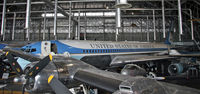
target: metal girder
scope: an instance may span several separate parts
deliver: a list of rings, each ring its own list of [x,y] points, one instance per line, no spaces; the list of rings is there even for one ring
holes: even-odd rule
[[[166,2],[175,8],[179,8],[177,6],[170,2],[166,1]],[[189,12],[184,11],[182,12],[184,13],[189,16],[191,15],[188,13]],[[197,18],[193,16],[194,19],[199,19]],[[200,23],[199,21],[198,23]]]
[[[103,12],[110,11],[108,12],[113,11],[115,11],[115,9],[72,9],[74,10],[70,10],[73,12],[79,12],[77,11],[86,12],[88,11],[89,12]],[[138,10],[150,11],[157,10],[155,11],[160,11],[163,9],[153,8],[148,8],[150,9],[144,8],[131,8],[129,9],[120,9],[123,10],[133,10],[137,11]],[[45,13],[45,12],[49,13],[53,12],[51,13],[55,12],[53,10],[51,11],[31,11],[31,13]],[[15,12],[17,11],[13,12],[7,12],[7,14],[14,14],[15,13],[20,14],[27,13],[24,11]],[[165,9],[165,11],[168,11],[179,10],[174,8],[172,9]],[[69,10],[64,10],[65,12],[69,12],[71,11]],[[188,9],[181,9],[184,10],[190,10]],[[2,14],[1,11],[0,14]]]
[[[200,5],[200,2],[196,0],[193,0],[193,2],[194,2],[199,5]]]
[[[64,15],[64,16],[69,17],[70,14],[67,12],[63,10],[65,9],[61,9],[63,8],[58,5],[57,8],[58,12],[59,12]],[[43,1],[51,7],[54,8],[55,6],[51,1],[47,0],[41,0]],[[78,22],[77,19],[76,19],[72,17],[73,18],[71,19],[77,23]]]
[[[182,4],[186,3],[188,1],[186,0],[182,0],[181,3]]]
[[[115,2],[115,0],[67,0],[65,1],[58,1],[59,4],[62,3],[77,2]],[[7,3],[7,5],[26,5],[26,2],[21,2],[19,3]],[[147,2],[152,1],[162,1],[160,0],[127,0],[130,1],[138,1],[136,2],[143,1],[141,2],[149,1]],[[31,3],[32,5],[37,4],[45,4],[45,2],[33,2]],[[177,1],[175,0],[164,0],[167,1]],[[0,5],[4,5],[2,4],[0,4]],[[53,3],[55,2],[50,2]]]

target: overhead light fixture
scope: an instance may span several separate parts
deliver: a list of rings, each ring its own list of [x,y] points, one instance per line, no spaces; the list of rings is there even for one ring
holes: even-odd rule
[[[126,1],[128,0],[116,0],[116,5],[114,5],[115,8],[119,8],[126,9],[131,7],[133,6]]]

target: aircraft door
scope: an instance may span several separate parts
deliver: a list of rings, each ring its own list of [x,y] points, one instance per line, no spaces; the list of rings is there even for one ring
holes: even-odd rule
[[[42,41],[41,46],[41,54],[42,56],[46,56],[50,54],[51,52],[51,42],[49,41]]]

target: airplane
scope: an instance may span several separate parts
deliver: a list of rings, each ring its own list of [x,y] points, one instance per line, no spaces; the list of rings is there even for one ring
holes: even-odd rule
[[[53,40],[49,41],[42,41],[33,43],[22,47],[23,51],[27,52],[44,57],[50,54],[63,55],[67,57],[71,57],[82,61],[87,63],[100,69],[113,71],[117,71],[124,72],[120,70],[134,70],[137,72],[143,71],[140,69],[144,68],[147,73],[147,76],[154,78],[158,77],[159,78],[158,76],[176,76],[184,74],[184,76],[190,77],[192,73],[188,73],[188,74],[185,72],[192,70],[192,72],[194,71],[198,71],[199,65],[196,61],[191,61],[191,58],[186,58],[187,60],[183,62],[184,58],[179,59],[181,58],[179,57],[186,57],[183,55],[181,56],[181,54],[175,50],[170,49],[170,43],[168,39],[165,43],[166,44],[161,43],[139,42],[123,41],[119,42],[107,41],[95,41],[75,40]],[[186,55],[186,56],[193,57],[200,56],[199,54],[195,54],[197,55],[190,55],[192,56]],[[143,68],[138,68],[135,64],[140,65],[138,66]],[[135,74],[133,73],[124,73],[127,74]],[[194,62],[189,64],[188,65],[189,62]],[[198,78],[196,74],[194,75]],[[130,72],[132,71],[128,71],[126,72]]]
[[[81,84],[83,84],[91,86],[107,91],[107,93],[111,94],[199,94],[200,92],[199,90],[194,89],[182,86],[175,85],[163,82],[159,82],[155,80],[147,78],[140,76],[133,77],[128,75],[123,75],[116,73],[103,70],[97,68],[80,60],[75,59],[70,57],[66,57],[62,55],[58,55],[52,56],[51,54],[46,56],[42,58],[37,56],[33,56],[29,53],[27,53],[23,51],[10,49],[7,49],[3,51],[6,51],[5,57],[7,58],[6,62],[10,64],[12,68],[17,74],[20,78],[15,78],[15,82],[23,82],[22,93],[26,92],[24,91],[35,93],[50,93],[54,92],[57,94],[72,94],[72,92],[68,89],[70,88],[78,86]],[[28,64],[24,69],[21,68],[18,59],[21,58],[33,63]]]

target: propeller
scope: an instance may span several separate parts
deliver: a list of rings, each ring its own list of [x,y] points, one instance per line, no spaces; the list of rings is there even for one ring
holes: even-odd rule
[[[62,84],[58,79],[53,76],[55,75],[50,75],[48,79],[48,84],[49,84],[56,94],[74,94],[70,91],[69,90],[66,86],[65,88],[65,85]]]
[[[11,68],[15,71],[18,76],[21,76],[23,74],[23,70],[22,69],[18,63],[16,59],[14,59],[14,55],[13,57],[12,53],[7,52],[6,55],[5,55],[9,62],[8,62],[11,66]]]
[[[50,61],[52,61],[52,55],[49,55],[47,56],[41,60],[36,64],[26,73],[25,74],[25,80],[22,87],[22,94],[24,94],[25,90],[25,86],[33,80],[31,79],[34,79],[37,74],[44,68],[47,66]],[[24,74],[22,69],[21,68],[19,64],[14,57],[12,53],[7,52],[6,54],[7,60],[8,58],[9,64],[10,64],[12,69],[20,76]]]

